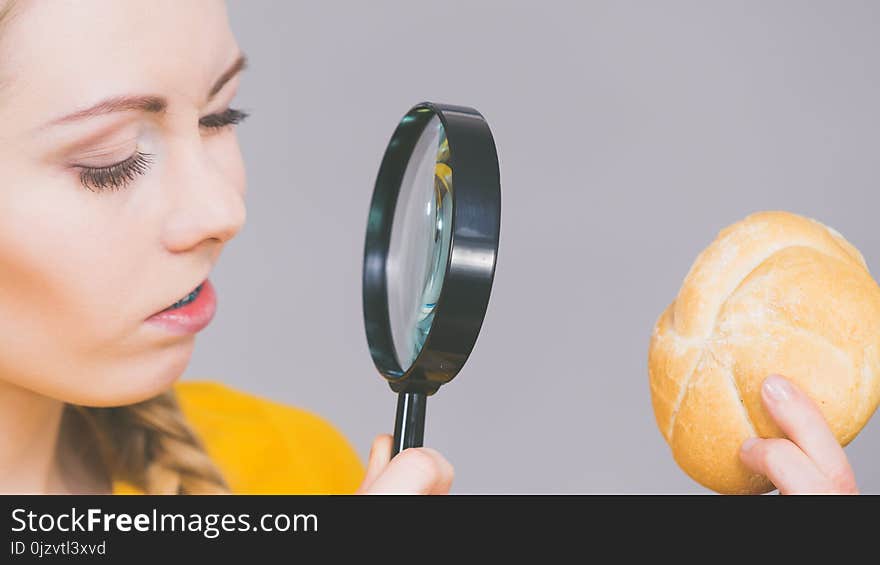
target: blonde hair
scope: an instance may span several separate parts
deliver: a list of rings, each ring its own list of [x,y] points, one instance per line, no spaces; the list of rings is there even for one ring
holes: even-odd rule
[[[155,397],[139,403],[117,407],[89,407],[67,404],[62,419],[63,432],[71,435],[71,441],[87,441],[79,450],[82,457],[100,466],[98,471],[104,474],[104,478],[123,480],[149,494],[210,494],[229,493],[229,488],[221,473],[206,452],[203,445],[183,416],[172,389]]]
[[[135,404],[118,407],[88,407],[70,404],[65,405],[61,423],[61,434],[75,444],[75,451],[91,469],[102,475],[104,480],[123,480],[149,494],[196,494],[229,493],[229,488],[220,471],[208,455],[201,441],[186,420],[178,404],[173,390],[169,390],[153,398]],[[0,0],[0,31],[11,21],[17,0],[10,0],[4,3]]]

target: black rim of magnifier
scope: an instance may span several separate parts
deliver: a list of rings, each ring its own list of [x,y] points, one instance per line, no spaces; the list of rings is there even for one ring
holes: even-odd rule
[[[500,232],[500,176],[496,147],[487,122],[477,110],[467,107],[425,102],[413,107],[400,122],[389,143],[378,173],[370,207],[365,243],[363,277],[363,310],[368,344],[375,365],[396,393],[430,396],[459,372],[473,349],[487,309],[495,270]],[[397,361],[390,325],[385,272],[396,202],[405,170],[422,131],[435,115],[444,127],[450,153],[448,162],[452,171],[452,228],[446,270],[432,325],[420,353],[409,368],[402,368]],[[422,430],[415,424],[413,433],[421,438]],[[415,404],[423,417],[424,401]]]

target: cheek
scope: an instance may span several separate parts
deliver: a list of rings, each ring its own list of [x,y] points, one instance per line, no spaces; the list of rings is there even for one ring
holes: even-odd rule
[[[148,258],[149,222],[135,222],[124,213],[126,199],[120,194],[95,194],[78,189],[73,181],[52,187],[42,178],[43,186],[23,192],[0,187],[0,371],[0,375],[20,386],[67,401],[88,404],[112,404],[118,399],[145,398],[159,392],[179,375],[189,357],[191,345],[182,341],[159,350],[134,339],[145,315],[142,289],[133,283],[142,275]]]
[[[76,327],[78,331],[68,337],[68,342],[91,341],[111,334],[117,318],[126,303],[119,299],[124,295],[123,274],[131,269],[134,253],[127,251],[125,242],[113,241],[118,234],[106,229],[109,220],[76,198],[49,198],[24,197],[19,199],[0,213],[0,268],[3,275],[0,279],[0,297],[7,320],[15,320],[20,331],[28,329],[45,333],[67,332]]]

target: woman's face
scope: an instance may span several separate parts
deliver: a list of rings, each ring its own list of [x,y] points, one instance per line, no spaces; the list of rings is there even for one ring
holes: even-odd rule
[[[230,29],[222,0],[39,2],[17,0],[12,15],[0,24],[0,384],[5,381],[63,401],[96,406],[122,405],[142,400],[164,391],[183,371],[194,347],[195,334],[176,332],[146,319],[186,296],[207,277],[227,241],[236,235],[245,221],[245,173],[233,125],[213,129],[235,95],[240,75],[234,70],[241,54]],[[63,118],[106,100],[130,96],[162,98],[167,106],[152,98],[132,102],[115,111]],[[93,171],[130,160],[135,168]],[[211,98],[212,87],[232,68],[232,75]]]

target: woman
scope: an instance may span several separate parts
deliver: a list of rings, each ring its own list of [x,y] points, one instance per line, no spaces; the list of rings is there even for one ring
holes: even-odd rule
[[[45,2],[0,0],[0,322],[0,492],[68,493],[351,492],[446,493],[453,478],[452,468],[442,456],[428,448],[406,450],[389,463],[391,438],[381,434],[374,443],[366,473],[354,450],[334,428],[314,415],[207,382],[174,384],[190,360],[196,333],[209,323],[216,302],[208,277],[225,244],[239,232],[245,219],[245,173],[233,126],[247,115],[230,107],[245,61],[229,28],[222,1],[193,2]]]
[[[247,115],[230,107],[245,64],[220,1],[193,2],[96,0],[76,3],[0,0],[0,361],[0,491],[65,493],[358,492],[448,493],[453,469],[438,452],[425,448],[407,450],[389,462],[391,437],[381,434],[374,443],[366,471],[343,436],[318,417],[212,383],[175,383],[190,359],[196,333],[210,321],[216,302],[208,276],[225,244],[239,232],[245,219],[245,174],[233,126]],[[855,491],[850,467],[814,405],[782,379],[769,379],[764,400],[791,440],[753,440],[744,445],[743,460],[753,469],[770,477],[782,492]]]

